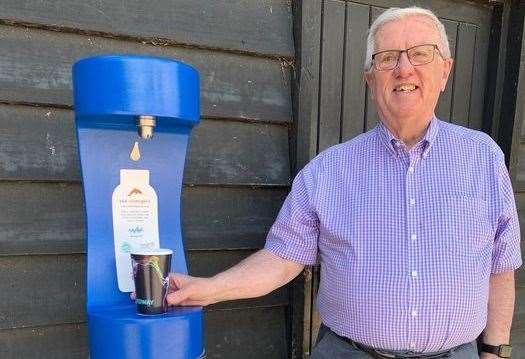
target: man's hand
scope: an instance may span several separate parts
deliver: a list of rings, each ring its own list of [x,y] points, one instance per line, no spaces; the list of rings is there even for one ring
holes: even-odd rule
[[[204,306],[218,302],[212,298],[212,283],[211,278],[204,278],[194,277],[178,273],[169,273],[169,292],[167,298],[168,305],[195,306]],[[136,298],[136,293],[131,291],[130,298],[133,302]]]
[[[194,277],[178,273],[169,273],[169,285],[170,291],[167,297],[168,305],[197,306],[204,306],[215,303],[219,301],[213,297],[214,292],[213,282],[211,278],[206,278]]]

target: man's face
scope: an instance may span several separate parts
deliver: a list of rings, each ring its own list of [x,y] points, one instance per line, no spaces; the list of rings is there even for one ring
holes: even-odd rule
[[[401,122],[407,119],[416,118],[426,121],[432,117],[440,93],[445,87],[452,65],[452,59],[443,59],[436,50],[433,61],[425,65],[414,66],[409,62],[406,52],[402,53],[397,66],[393,70],[379,71],[373,68],[365,74],[366,80],[376,102],[381,120]],[[403,50],[414,46],[426,44],[435,44],[441,46],[439,33],[434,24],[429,18],[422,16],[412,16],[399,20],[389,22],[380,27],[375,37],[376,45],[375,52],[387,50]]]

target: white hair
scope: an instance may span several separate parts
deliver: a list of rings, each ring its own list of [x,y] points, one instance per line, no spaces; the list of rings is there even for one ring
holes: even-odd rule
[[[437,44],[442,55],[446,58],[450,58],[451,56],[448,38],[443,24],[432,11],[414,5],[413,7],[401,8],[396,7],[390,8],[383,12],[371,25],[368,33],[365,63],[365,71],[370,71],[372,64],[372,56],[375,51],[375,36],[379,29],[386,23],[406,18],[412,16],[424,16],[432,20],[438,30],[441,44]]]

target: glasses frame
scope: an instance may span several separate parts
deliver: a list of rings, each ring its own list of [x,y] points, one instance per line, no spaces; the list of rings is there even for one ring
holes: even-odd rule
[[[403,52],[407,54],[407,58],[412,65],[413,66],[419,66],[434,62],[436,50],[440,57],[444,59],[444,57],[439,49],[438,45],[434,44],[419,44],[421,45],[416,45],[406,49],[402,50],[393,50],[395,49],[388,50],[384,50],[377,52],[372,55],[372,67],[378,71],[387,71],[395,69],[399,65],[399,61]],[[408,55],[408,52],[413,49],[422,46],[432,46],[434,50],[432,53],[432,59],[428,62],[416,64],[413,63]],[[375,59],[376,55],[381,54],[388,52],[395,52],[399,53],[396,64],[393,67],[385,69],[379,69],[376,64]]]

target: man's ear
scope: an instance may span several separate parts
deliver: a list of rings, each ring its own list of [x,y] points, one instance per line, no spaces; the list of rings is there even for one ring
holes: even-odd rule
[[[373,82],[374,84],[374,78],[373,74],[371,70],[367,71],[365,71],[364,76],[364,81],[365,81],[367,85],[372,99],[374,98],[374,93],[373,88],[374,90]]]
[[[444,59],[443,68],[442,80],[441,87],[441,92],[445,91],[446,86],[452,69],[454,60],[451,58],[447,59]]]

